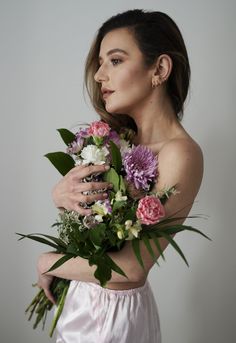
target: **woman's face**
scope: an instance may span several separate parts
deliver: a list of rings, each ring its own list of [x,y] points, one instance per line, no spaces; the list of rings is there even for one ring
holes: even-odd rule
[[[151,79],[153,71],[154,70],[145,68],[142,54],[137,45],[133,37],[132,33],[125,28],[119,28],[121,29],[116,29],[106,34],[103,39],[100,46],[99,60],[100,66],[94,77],[96,81],[101,84],[101,92],[105,88],[114,92],[110,93],[103,93],[103,98],[107,112],[114,113],[120,113],[131,114],[147,102],[152,90],[151,85]]]

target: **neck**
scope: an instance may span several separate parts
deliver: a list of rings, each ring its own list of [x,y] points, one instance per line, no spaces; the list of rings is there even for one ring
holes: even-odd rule
[[[137,134],[134,140],[134,144],[141,144],[146,145],[159,144],[165,141],[173,138],[179,134],[179,133],[184,131],[183,127],[179,122],[169,100],[165,97],[159,97],[159,99],[151,99],[141,107],[139,103],[138,109],[133,111],[130,115],[134,120],[137,126],[138,130]]]

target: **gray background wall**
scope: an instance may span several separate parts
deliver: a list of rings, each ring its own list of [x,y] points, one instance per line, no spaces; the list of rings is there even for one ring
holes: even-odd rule
[[[214,241],[209,242],[199,236],[188,233],[179,234],[176,239],[185,253],[190,265],[189,269],[171,247],[166,250],[166,263],[161,262],[161,267],[154,266],[149,278],[159,307],[162,329],[163,343],[233,342],[236,338],[235,327],[236,322],[235,297],[236,286],[235,229],[234,220],[236,195],[235,178],[235,129],[236,119],[235,112],[236,60],[235,37],[235,1],[216,1],[210,0],[191,2],[186,0],[144,1],[108,1],[14,0],[0,0],[0,63],[1,167],[0,190],[1,212],[1,245],[0,249],[1,275],[0,308],[0,343],[41,343],[50,341],[46,332],[34,331],[24,316],[24,309],[36,292],[30,285],[36,281],[36,257],[47,248],[29,241],[17,242],[16,232],[39,232],[52,233],[50,226],[58,215],[51,199],[51,189],[60,176],[43,156],[47,152],[65,148],[55,129],[62,127],[70,128],[80,120],[92,121],[97,118],[90,105],[85,103],[82,90],[84,61],[95,32],[108,17],[124,10],[135,8],[164,11],[174,19],[181,29],[188,49],[192,70],[191,90],[183,122],[185,128],[201,146],[205,157],[205,172],[203,182],[191,214],[204,213],[211,217],[207,220],[187,221],[205,231]]]

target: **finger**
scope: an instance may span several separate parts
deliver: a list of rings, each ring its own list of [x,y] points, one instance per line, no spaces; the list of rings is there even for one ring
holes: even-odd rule
[[[81,182],[81,183],[74,187],[74,191],[82,192],[89,191],[97,191],[101,190],[105,191],[105,190],[113,188],[113,184],[106,182]]]
[[[79,179],[82,179],[86,177],[87,176],[97,173],[101,173],[106,171],[109,170],[110,166],[108,165],[91,165],[87,166],[83,166],[81,169],[81,166],[78,166],[78,170],[77,167],[73,168],[73,175]]]
[[[90,204],[91,203],[98,200],[104,200],[108,198],[108,194],[106,193],[98,193],[100,194],[85,195],[81,194],[79,198],[80,198],[79,202]]]
[[[90,209],[86,209],[82,207],[77,203],[75,204],[74,205],[71,210],[77,212],[81,215],[84,216],[88,216],[92,214],[92,210]]]
[[[44,289],[44,292],[47,298],[54,304],[56,304],[55,297],[54,299],[53,295],[49,289]]]

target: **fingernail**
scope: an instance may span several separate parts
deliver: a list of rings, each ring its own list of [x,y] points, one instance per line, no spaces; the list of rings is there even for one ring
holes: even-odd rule
[[[105,167],[105,170],[109,170],[110,168],[109,164],[108,166],[107,164]]]
[[[108,187],[111,188],[113,188],[113,184],[111,182]]]

